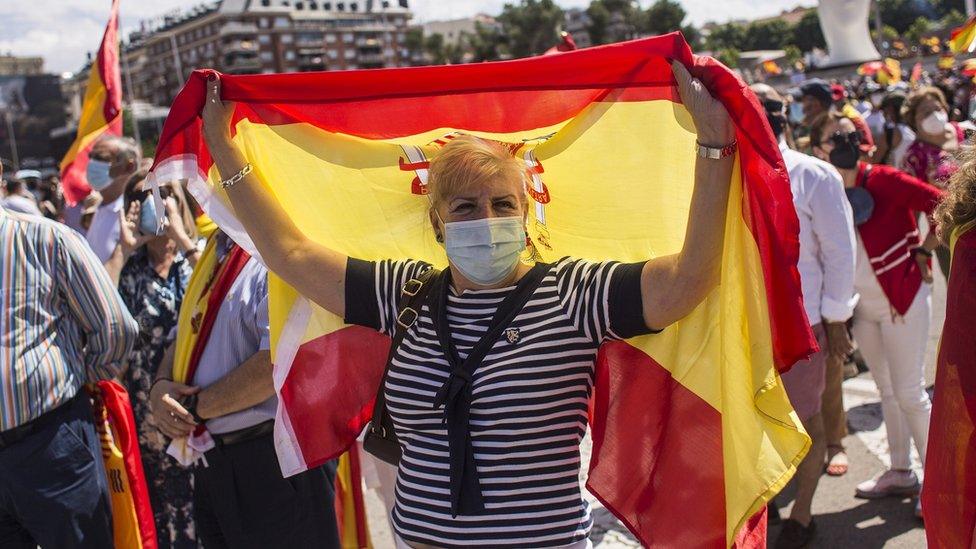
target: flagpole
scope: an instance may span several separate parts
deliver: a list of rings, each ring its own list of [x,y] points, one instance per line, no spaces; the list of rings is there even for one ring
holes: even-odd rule
[[[13,166],[13,170],[19,170],[19,164],[18,149],[14,129],[9,110],[5,108],[4,113],[4,117],[6,122],[10,143]]]
[[[181,89],[184,84],[184,80],[182,64],[179,55],[178,46],[177,44],[175,32],[170,35],[171,46],[173,53],[174,60]]]
[[[139,121],[135,110],[133,107],[134,100],[133,93],[133,89],[131,79],[131,71],[128,56],[123,50],[120,55],[123,63],[123,72],[125,76],[126,84],[126,89],[128,97],[129,110],[132,117],[134,137],[141,150],[142,144],[141,136],[139,126]]]

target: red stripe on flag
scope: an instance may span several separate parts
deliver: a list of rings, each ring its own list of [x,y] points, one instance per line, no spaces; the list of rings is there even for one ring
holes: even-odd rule
[[[669,372],[642,351],[624,342],[610,342],[601,346],[596,365],[596,386],[591,424],[594,451],[586,487],[636,535],[645,547],[725,547],[726,515],[721,413],[670,376]]]
[[[317,338],[300,346],[280,392],[280,396],[287,410],[293,433],[309,469],[338,456],[347,450],[371,418],[373,401],[381,380],[391,341],[389,337],[364,327],[352,326]]]

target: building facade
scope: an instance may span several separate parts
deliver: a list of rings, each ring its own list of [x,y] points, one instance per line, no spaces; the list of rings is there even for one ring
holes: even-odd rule
[[[224,0],[163,17],[158,21],[144,24],[142,30],[130,34],[121,58],[126,100],[169,106],[193,70],[200,68],[213,68],[226,74],[250,74],[391,67],[409,64],[410,54],[403,45],[411,14],[406,0],[323,1],[319,0]],[[84,83],[85,73],[77,76]]]
[[[43,58],[39,57],[24,57],[9,55],[0,55],[0,76],[36,76],[44,74],[43,65]]]

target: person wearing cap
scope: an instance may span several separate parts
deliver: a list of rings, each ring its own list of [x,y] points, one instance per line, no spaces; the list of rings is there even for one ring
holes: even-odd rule
[[[845,101],[846,93],[842,85],[836,84],[832,85],[820,79],[812,79],[800,86],[799,95],[803,106],[804,116],[804,125],[808,127],[812,126],[813,122],[824,113],[831,112],[838,112],[853,123],[861,137],[860,151],[863,158],[869,158],[875,148],[874,141],[870,129],[855,108]]]

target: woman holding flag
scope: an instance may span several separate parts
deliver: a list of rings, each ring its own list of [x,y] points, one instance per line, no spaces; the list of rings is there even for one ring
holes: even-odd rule
[[[383,390],[401,449],[393,523],[400,547],[456,546],[461,545],[588,547],[592,517],[579,489],[579,444],[586,430],[588,397],[592,391],[594,358],[602,341],[652,333],[688,315],[718,283],[735,146],[733,126],[726,110],[679,62],[672,64],[681,100],[693,118],[699,141],[690,219],[681,252],[636,264],[597,263],[565,258],[553,264],[528,265],[519,261],[526,244],[527,201],[524,163],[496,143],[465,135],[453,140],[430,162],[430,221],[435,238],[446,248],[450,269],[432,275],[425,263],[409,261],[366,262],[330,250],[303,234],[260,180],[261,166],[253,166],[230,138],[230,125],[235,106],[220,99],[220,81],[210,80],[203,112],[204,136],[237,214],[269,268],[310,299],[350,323],[372,327],[402,341],[392,351]],[[410,295],[424,292],[429,297],[414,310],[401,308],[401,288]]]

